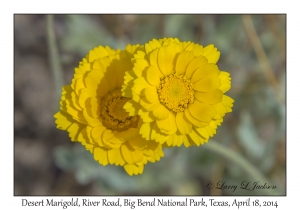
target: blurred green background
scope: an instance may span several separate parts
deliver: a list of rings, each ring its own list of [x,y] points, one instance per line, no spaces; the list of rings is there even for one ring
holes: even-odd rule
[[[266,195],[264,190],[247,191],[242,189],[232,190],[208,189],[207,184],[210,181],[216,184],[221,180],[227,184],[240,186],[243,181],[258,182],[238,164],[209,149],[206,145],[199,147],[165,149],[165,157],[159,162],[147,164],[142,175],[129,177],[122,167],[109,166],[103,167],[93,160],[92,155],[79,144],[71,142],[66,131],[56,130],[53,116],[58,110],[58,103],[55,94],[56,85],[51,67],[47,29],[55,33],[58,52],[58,60],[61,66],[62,85],[70,84],[74,69],[89,50],[99,45],[108,45],[114,48],[123,48],[128,44],[145,43],[153,38],[176,37],[183,41],[192,41],[203,45],[214,44],[222,54],[217,66],[222,70],[230,72],[232,79],[232,87],[227,94],[235,100],[233,112],[226,115],[222,126],[217,129],[217,133],[210,141],[218,142],[230,151],[235,151],[248,161],[268,180],[267,184],[275,185],[280,195],[286,195],[286,15],[106,15],[53,15],[53,28],[47,23],[47,15],[14,15],[14,183],[14,195]]]

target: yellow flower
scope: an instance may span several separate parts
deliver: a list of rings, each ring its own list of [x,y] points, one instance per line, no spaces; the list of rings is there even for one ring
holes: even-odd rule
[[[165,38],[158,40],[154,39],[146,44],[144,49],[137,52],[132,60],[134,65],[133,70],[125,72],[125,80],[122,89],[123,96],[131,98],[124,107],[131,117],[138,114],[142,119],[143,123],[140,129],[140,134],[148,140],[152,140],[168,146],[181,146],[183,143],[186,147],[203,144],[216,133],[216,128],[222,123],[225,113],[232,111],[233,99],[223,94],[231,88],[230,74],[219,70],[216,64],[220,56],[220,52],[212,44],[205,47],[191,42],[181,42],[176,38]]]
[[[144,48],[136,44],[135,46],[128,45],[124,51],[117,50],[113,50],[108,47],[104,47],[100,46],[90,51],[88,55],[79,63],[79,67],[75,69],[75,73],[71,85],[64,86],[62,94],[60,111],[55,114],[57,128],[68,131],[71,140],[80,142],[94,155],[94,159],[103,165],[112,164],[123,166],[126,172],[130,175],[143,173],[144,165],[149,161],[152,162],[158,161],[164,154],[162,150],[162,145],[156,142],[143,139],[139,132],[142,122],[139,116],[131,116],[124,110],[123,106],[129,99],[121,95],[121,87],[124,81],[125,72],[133,68],[131,61],[135,52]]]

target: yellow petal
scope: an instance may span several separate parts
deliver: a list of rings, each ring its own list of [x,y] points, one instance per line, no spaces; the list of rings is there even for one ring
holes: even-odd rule
[[[155,140],[157,135],[157,133],[159,133],[160,132],[158,127],[156,123],[157,122],[152,122],[151,125],[152,123],[151,127],[152,125],[151,138],[153,140]]]
[[[209,137],[209,135],[206,129],[208,127],[210,126],[207,126],[207,127],[201,128],[197,128],[196,130],[204,139],[208,139]]]
[[[154,50],[161,46],[161,44],[157,41],[159,40],[154,39],[152,40],[148,43],[145,44],[145,50],[147,54],[148,54]]]
[[[205,140],[204,138],[198,135],[198,133],[193,130],[190,134],[188,134],[189,136],[192,140],[197,146],[200,146],[200,144],[204,144],[204,140]]]
[[[179,147],[183,144],[184,140],[186,137],[185,135],[176,135],[178,134],[175,135],[177,139],[176,143],[177,142],[175,146],[178,146]]]
[[[133,97],[132,92],[132,87],[130,86],[126,86],[128,85],[123,84],[121,91],[122,91],[122,96],[129,98],[132,98]]]
[[[93,70],[101,70],[101,66],[99,62],[99,60],[97,60],[93,62],[92,67]]]
[[[103,143],[107,148],[112,149],[116,149],[120,148],[121,144],[123,143],[120,139],[115,136],[113,131],[112,130],[108,130],[106,129],[102,134],[101,138]]]
[[[156,88],[152,86],[153,87],[149,87],[142,90],[141,95],[142,96],[144,96],[148,103],[158,103],[159,101],[157,92]]]
[[[102,97],[103,96],[104,96],[108,93],[110,89],[107,79],[105,79],[103,78],[99,84],[96,90],[97,91],[97,95]]]
[[[100,114],[100,99],[95,97],[91,97],[86,100],[86,110],[89,115],[94,118],[98,118]]]
[[[188,79],[192,77],[193,74],[196,70],[197,69],[202,66],[207,64],[207,59],[203,56],[197,56],[199,57],[195,57],[188,65],[186,69],[185,77]]]
[[[159,104],[159,106],[155,109],[153,110],[153,114],[155,118],[159,120],[163,120],[169,117],[169,110],[163,105]]]
[[[114,136],[122,142],[128,141],[134,138],[139,135],[138,129],[134,128],[130,128],[125,131],[120,132],[116,131],[113,132]]]
[[[137,115],[140,107],[140,105],[136,102],[131,99],[127,101],[123,107],[129,114],[131,116]]]
[[[121,153],[121,150],[119,149],[115,149],[117,150],[114,150],[113,154],[115,155],[114,162],[115,160],[115,164],[116,166],[120,165],[123,166],[125,163],[125,161]]]
[[[139,94],[135,93],[134,89],[135,90],[134,86],[133,88],[132,86],[132,92],[133,90],[132,95],[132,100],[138,103],[140,102],[141,98]]]
[[[194,125],[194,126],[199,127],[204,127],[208,125],[208,123],[206,122],[200,121],[193,117],[192,116],[189,111],[189,109],[185,109],[185,116],[188,120],[188,121]]]
[[[231,80],[230,75],[230,73],[224,71],[220,71],[220,73],[219,77],[221,80],[227,78],[230,80]]]
[[[66,110],[61,107],[63,111],[68,111],[66,112],[73,116],[73,118],[77,120],[77,118],[80,122],[85,123],[84,116],[83,118],[82,111],[75,108],[71,100],[66,100],[62,102],[62,106],[65,106],[66,108]]]
[[[226,92],[231,88],[231,84],[229,83],[225,83],[227,84],[220,84],[222,85],[218,88],[224,93]]]
[[[194,48],[195,43],[189,41],[189,43],[188,41],[184,47],[183,45],[183,50],[186,51],[192,51]]]
[[[140,45],[139,44],[135,45],[133,45],[127,44],[125,48],[125,50],[128,54],[126,55],[132,55],[136,53],[136,51],[140,49]]]
[[[209,125],[211,127],[215,129],[219,126],[218,125],[216,121],[214,120],[210,122]]]
[[[107,45],[105,49],[103,46],[100,46],[96,48],[95,51],[98,56],[98,58],[102,58],[108,56],[108,55],[113,53],[110,51],[112,51]]]
[[[203,55],[203,46],[198,44],[195,44],[193,47],[194,56],[198,56]]]
[[[145,54],[144,50],[140,50],[135,53],[133,53],[134,58],[141,59],[145,59],[146,58],[146,54]]]
[[[91,116],[91,115],[86,108],[85,110],[84,108],[83,115],[85,119],[89,126],[90,125],[92,127],[97,127],[102,125],[101,120],[98,118],[93,118],[93,116]]]
[[[193,83],[197,82],[197,81],[206,77],[210,77],[210,76],[214,77],[218,77],[220,73],[219,69],[218,68],[215,64],[206,64],[201,66],[197,69],[196,70],[192,76],[191,81]]]
[[[95,143],[91,135],[92,130],[93,128],[89,126],[85,126],[87,127],[81,131],[82,137],[85,138],[86,142],[87,142],[94,145]]]
[[[182,135],[184,136],[183,139],[184,146],[187,148],[190,146],[192,146],[187,137],[187,135]]]
[[[218,59],[219,61],[220,56],[220,52],[218,51],[216,52],[212,52],[207,55],[206,56],[207,60],[208,58],[208,63],[215,63],[213,64],[217,63]]]
[[[134,167],[132,167],[133,169],[133,174],[136,175],[138,174],[138,166],[137,168],[136,164],[131,165]]]
[[[84,127],[80,132],[78,136],[78,142],[80,142],[84,145],[94,145],[94,143],[93,139],[88,136],[87,131],[87,130],[91,130],[86,128],[88,127]]]
[[[107,69],[110,65],[111,64],[111,60],[107,57],[104,57],[98,60],[100,71],[101,69],[101,72],[105,73]]]
[[[72,141],[77,141],[78,137],[78,136],[80,132],[83,128],[84,126],[85,128],[85,125],[78,123],[75,121],[74,121],[71,126],[69,126],[67,130],[69,133],[69,137],[70,137]]]
[[[175,134],[177,131],[178,130],[176,124],[176,118],[174,119],[175,121],[175,125],[171,131],[166,131],[168,132],[164,131],[162,132],[164,132],[170,136],[174,136],[172,135]]]
[[[166,142],[169,137],[170,136],[163,133],[161,133],[160,131],[156,133],[156,138],[154,140],[159,143],[162,144]]]
[[[125,171],[131,176],[133,175],[133,165],[131,164],[126,164],[124,167]]]
[[[149,141],[145,141],[145,139],[142,139],[141,136],[135,136],[137,137],[128,140],[128,142],[134,149],[138,150],[142,150],[147,146],[148,142]]]
[[[122,143],[121,149],[122,155],[125,161],[126,162],[130,164],[142,161],[143,156],[142,152],[139,151],[134,149],[133,146],[132,148],[128,142],[123,144]]]
[[[89,72],[88,73],[84,81],[87,88],[89,88],[93,90],[96,90],[97,89],[99,84],[103,77],[103,73],[97,70],[93,70]]]
[[[104,166],[106,166],[108,163],[108,149],[104,148],[100,148],[102,147],[99,148],[103,150],[102,154],[102,158],[100,158],[99,163],[103,165]]]
[[[142,136],[144,138],[147,140],[151,139],[150,138],[151,130],[151,124],[149,123],[143,123],[141,127],[139,132]]]
[[[154,87],[148,83],[144,77],[140,77],[134,80],[134,88],[135,94],[136,92],[139,96],[140,95],[142,90],[149,87]]]
[[[111,149],[109,150],[108,151],[108,160],[110,164],[115,164],[116,159],[117,155],[116,154],[119,149]]]
[[[138,112],[138,115],[142,118],[143,122],[151,122],[155,120],[155,118],[152,112],[149,112],[141,107]]]
[[[216,132],[216,129],[212,127],[210,125],[204,128],[208,135],[208,138],[206,139],[208,139],[213,136]]]
[[[144,169],[144,165],[143,164],[139,166],[138,167],[138,174],[142,174]]]
[[[158,56],[158,64],[160,69],[165,76],[168,76],[174,72],[174,67],[175,53],[174,49],[170,46],[164,46],[159,49]]]
[[[91,131],[91,137],[93,138],[94,142],[96,142],[98,145],[103,147],[104,145],[102,139],[102,135],[105,130],[107,130],[106,127],[102,126],[98,126],[100,127],[93,128]]]
[[[219,88],[222,92],[223,90],[223,93],[227,92],[231,87],[231,81],[230,74],[228,72],[220,71],[220,74],[218,78],[219,78],[221,82],[221,86]]]
[[[204,47],[203,51],[203,55],[207,55],[208,54],[212,51],[214,50],[214,45],[213,44],[209,44],[211,45],[206,45],[208,46]],[[216,52],[216,47],[215,50]]]
[[[120,82],[124,80],[124,75],[126,72],[130,72],[130,75],[135,77],[135,78],[137,77],[133,70],[134,65],[131,61],[131,59],[129,59],[125,58],[127,59],[122,59],[122,62],[113,61],[112,63],[112,67],[115,69],[117,78],[117,84],[121,85]]]
[[[214,90],[220,87],[220,80],[218,78],[214,77],[207,77],[205,78],[200,80],[193,84],[193,89],[198,91],[205,92],[209,92]]]
[[[200,92],[196,91],[194,94],[195,97],[198,101],[203,102],[209,104],[216,104],[222,101],[223,94],[221,90],[217,89],[216,89],[209,92]]]
[[[139,150],[135,150],[134,157],[133,155],[134,159],[133,157],[134,163],[138,163],[143,161],[143,152]],[[128,145],[130,146],[129,143]]]
[[[99,147],[95,147],[94,150],[94,156],[95,160],[97,160],[100,164],[104,165],[104,166],[108,164],[108,152],[107,152],[108,150],[104,148]]]
[[[82,78],[79,78],[78,80],[77,78],[74,84],[74,91],[75,91],[78,96],[79,94],[79,90],[84,89],[82,88],[86,88],[86,86],[85,86]]]
[[[170,135],[170,138],[172,138],[172,142],[173,146],[177,146],[178,148],[178,140],[179,138],[177,137],[182,135],[178,134],[180,132],[176,133],[173,135],[173,139]],[[180,145],[181,147],[181,144]]]
[[[196,100],[195,99],[193,104],[189,104],[188,108],[190,113],[192,116],[193,117],[201,121],[208,122],[210,122],[212,119],[216,114],[216,112],[214,108],[210,105],[203,103],[199,102]]]
[[[84,67],[80,65],[80,66],[74,69],[76,75],[77,73],[78,75],[81,74],[81,75],[85,73],[87,71],[83,68]]]
[[[169,136],[168,137],[165,143],[169,146],[175,146],[177,142],[177,140],[176,133],[175,135]]]
[[[74,91],[72,92],[71,93],[71,99],[75,108],[78,110],[82,111],[82,107],[80,106],[78,100],[79,102],[79,97]]]
[[[125,72],[124,80],[124,84],[130,85],[129,84],[130,82],[134,82],[132,81],[138,78],[137,77],[134,72],[133,70],[130,70]]]
[[[222,103],[226,108],[227,112],[231,112],[232,111],[231,107],[232,109],[233,105],[234,100],[230,97],[226,95],[223,95]]]
[[[136,59],[136,63],[134,65],[133,70],[137,76],[137,77],[141,77],[143,73],[147,68],[149,65],[148,61],[147,61],[144,59]]]
[[[107,81],[108,91],[112,91],[112,90],[116,89],[118,75],[117,74],[119,73],[117,69],[112,65],[111,65],[107,70],[104,75],[105,78],[101,79],[103,80],[105,79]],[[124,74],[122,74],[122,79],[124,76]]]
[[[70,115],[65,112],[61,111],[57,112],[54,116],[55,119],[56,117],[56,119],[55,123],[57,124],[57,128],[63,130],[67,130],[67,129],[74,121]]]
[[[133,162],[133,159],[131,153],[134,152],[134,148],[130,147],[126,144],[127,145],[123,144],[121,147],[121,149],[122,155],[125,161],[126,162],[130,164],[134,163]]]
[[[184,74],[186,72],[186,68],[191,61],[194,57],[194,55],[192,51],[185,51],[181,53],[180,53],[177,59],[176,66],[176,68],[175,69],[177,74]]]
[[[160,104],[159,102],[155,103],[149,103],[144,97],[142,98],[141,98],[140,102],[140,106],[142,106],[145,110],[150,111],[151,111],[157,108]]]
[[[149,60],[151,65],[158,67],[158,55],[159,49],[156,49],[152,51],[149,56]]]
[[[85,88],[86,89],[82,89],[78,92],[80,92],[79,95],[79,102],[78,100],[79,105],[83,108],[85,108],[86,104],[86,101],[88,98],[96,96],[96,94],[89,89]]]
[[[219,116],[224,117],[225,113],[227,112],[226,107],[222,104],[224,103],[216,103],[218,104],[214,104],[213,106],[216,111],[217,111],[218,115],[221,115]]]
[[[91,69],[91,64],[89,63],[83,63],[82,66],[83,70],[84,68],[83,72],[90,71]]]
[[[97,56],[95,52],[93,51],[95,50],[90,50],[88,56],[89,63],[91,63],[95,60]]]
[[[160,78],[164,76],[163,75],[158,68],[159,67],[153,66],[149,66],[149,67],[146,72],[147,80],[150,84],[154,86],[158,86],[160,83]]]
[[[169,116],[166,119],[162,120],[158,120],[156,121],[157,125],[161,131],[165,133],[170,135],[175,133],[177,129],[176,123],[175,120],[176,120],[174,114],[169,112]],[[174,128],[176,128],[175,131],[174,133]]]
[[[216,63],[218,61],[220,56],[220,52],[216,50],[218,49],[216,48],[215,48],[213,44],[209,44],[211,45],[206,46],[203,51],[203,55],[208,59],[208,63]]]
[[[192,130],[192,124],[188,121],[187,121],[186,117],[185,117],[183,112],[180,112],[176,114],[176,121],[177,127],[181,134],[187,134],[191,132]]]

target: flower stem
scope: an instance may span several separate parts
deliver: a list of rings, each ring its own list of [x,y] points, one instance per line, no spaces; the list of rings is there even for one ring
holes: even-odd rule
[[[210,141],[210,142],[204,145],[205,148],[223,156],[229,160],[233,162],[238,165],[254,179],[254,182],[259,181],[260,185],[264,185],[266,182],[266,185],[274,186],[276,185],[272,185],[270,181],[253,166],[252,164],[239,154],[233,150],[222,145],[214,141]],[[278,190],[278,186],[276,186],[276,189],[266,189],[260,190],[260,192],[264,192],[268,194],[269,195],[284,195]]]
[[[53,15],[48,15],[46,16],[47,22],[48,49],[49,61],[50,59],[50,64],[53,74],[55,86],[55,94],[54,99],[55,109],[59,108],[59,102],[61,94],[61,89],[63,85],[63,78],[59,57],[56,41],[56,38],[54,30],[54,19]]]

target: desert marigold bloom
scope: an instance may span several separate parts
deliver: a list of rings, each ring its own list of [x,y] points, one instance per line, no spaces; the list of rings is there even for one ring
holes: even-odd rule
[[[148,140],[152,140],[170,146],[180,146],[183,144],[187,147],[194,145],[200,146],[216,133],[216,128],[223,122],[223,118],[226,113],[232,111],[233,99],[223,94],[231,88],[231,81],[230,74],[224,71],[220,71],[216,63],[220,56],[220,52],[212,44],[205,47],[191,42],[181,42],[176,38],[165,38],[158,40],[154,39],[146,44],[144,49],[137,52],[132,60],[134,66],[132,70],[125,73],[125,80],[122,89],[123,96],[132,98],[126,102],[124,107],[130,116],[138,115],[142,118],[143,123],[140,129],[140,134]]]
[[[152,162],[158,161],[164,154],[162,150],[162,145],[153,141],[146,141],[139,133],[142,122],[139,116],[130,116],[123,108],[124,104],[130,99],[122,96],[121,89],[124,79],[125,72],[133,68],[131,61],[135,52],[144,48],[136,44],[135,46],[127,45],[126,49],[122,51],[100,46],[90,51],[88,55],[79,63],[79,67],[75,69],[75,73],[71,85],[64,86],[61,99],[60,111],[55,114],[57,128],[68,131],[71,140],[80,142],[94,155],[94,159],[103,165],[112,164],[123,166],[126,172],[130,175],[143,173],[144,165],[149,161]]]

